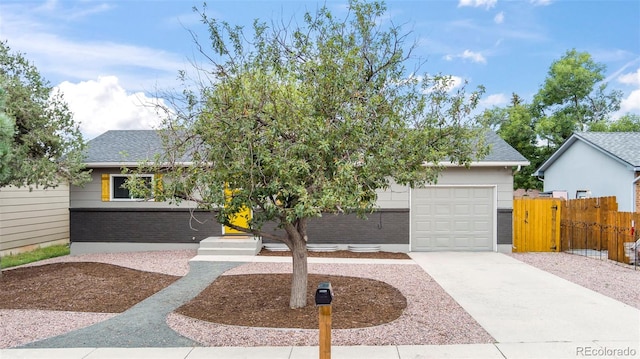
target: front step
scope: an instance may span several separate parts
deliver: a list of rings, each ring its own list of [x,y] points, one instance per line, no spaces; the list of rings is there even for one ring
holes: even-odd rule
[[[246,255],[253,256],[260,252],[262,246],[262,242],[260,238],[245,236],[225,236],[221,237],[209,237],[202,240],[197,252],[198,255]]]

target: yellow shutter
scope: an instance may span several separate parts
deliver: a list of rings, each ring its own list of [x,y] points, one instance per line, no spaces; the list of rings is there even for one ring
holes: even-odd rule
[[[103,202],[105,201],[109,201],[110,199],[110,178],[109,174],[102,174],[101,179],[101,183],[102,193],[101,197]]]
[[[155,178],[154,198],[155,201],[161,201],[162,196],[163,188],[162,174],[157,174],[156,173]]]

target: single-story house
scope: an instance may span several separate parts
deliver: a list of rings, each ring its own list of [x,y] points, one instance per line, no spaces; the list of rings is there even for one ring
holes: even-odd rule
[[[68,244],[70,239],[69,226],[69,187],[66,183],[62,183],[56,187],[47,189],[23,187],[7,186],[0,189],[0,256],[24,252],[51,245]]]
[[[569,137],[548,160],[543,163],[534,174],[544,180],[544,191],[566,191],[570,200],[587,196],[595,197],[616,196],[620,211],[633,212],[640,210],[640,132],[578,132]]]
[[[362,244],[379,246],[382,250],[399,252],[420,251],[512,251],[513,171],[530,163],[525,158],[494,133],[489,133],[487,141],[492,145],[490,154],[469,168],[448,164],[436,184],[420,188],[412,188],[395,184],[385,191],[379,191],[378,202],[379,208],[365,220],[359,219],[354,215],[327,215],[309,221],[308,230],[310,244]],[[196,248],[204,238],[224,235],[224,228],[215,222],[211,213],[194,209],[194,203],[182,203],[178,206],[162,202],[147,201],[131,198],[128,191],[119,187],[127,178],[121,172],[121,167],[134,167],[142,161],[150,159],[161,145],[156,131],[137,130],[107,131],[89,142],[86,163],[87,167],[92,169],[93,180],[83,187],[72,187],[70,191],[70,225],[72,254],[80,252]]]

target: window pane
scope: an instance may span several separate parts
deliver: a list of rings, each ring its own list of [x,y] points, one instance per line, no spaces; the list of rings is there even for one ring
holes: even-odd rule
[[[128,189],[124,188],[123,187],[128,177],[124,176],[115,176],[112,178],[113,188],[113,198],[116,199],[129,199],[130,195]]]

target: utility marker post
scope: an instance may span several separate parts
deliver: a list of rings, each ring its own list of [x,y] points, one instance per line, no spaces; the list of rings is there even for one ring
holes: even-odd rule
[[[333,291],[330,282],[321,282],[316,290],[315,299],[316,306],[319,307],[319,359],[331,359],[331,332],[332,320],[331,322],[332,309],[331,304],[333,296]]]

